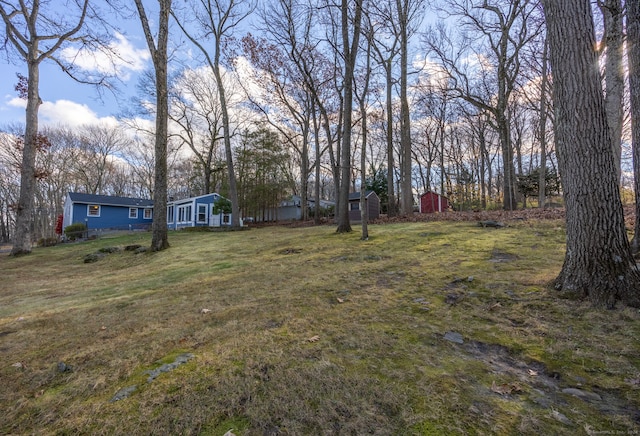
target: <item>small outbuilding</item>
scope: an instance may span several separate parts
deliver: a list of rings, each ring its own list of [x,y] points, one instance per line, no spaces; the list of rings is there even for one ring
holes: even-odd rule
[[[420,212],[423,213],[446,212],[449,208],[449,202],[447,197],[441,195],[431,191],[421,194],[420,201]]]
[[[373,191],[366,191],[365,196],[365,204],[367,208],[368,216],[369,221],[379,218],[380,214],[380,200],[377,194]],[[349,217],[350,221],[361,221],[360,202],[360,192],[353,192],[349,194]]]

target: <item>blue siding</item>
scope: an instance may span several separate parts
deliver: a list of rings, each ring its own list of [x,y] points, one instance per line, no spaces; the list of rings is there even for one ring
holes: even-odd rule
[[[86,223],[89,229],[119,229],[123,230],[138,229],[145,229],[150,227],[152,222],[152,218],[144,218],[144,207],[137,208],[137,218],[129,218],[130,207],[121,206],[100,205],[100,216],[94,216],[88,215],[88,204],[81,204],[75,203],[73,206],[73,221],[76,222]]]
[[[168,215],[167,220],[168,228],[175,230],[187,227],[203,227],[216,225],[212,216],[212,211],[213,205],[221,196],[215,193],[174,201],[168,203]],[[173,217],[171,220],[171,213]]]

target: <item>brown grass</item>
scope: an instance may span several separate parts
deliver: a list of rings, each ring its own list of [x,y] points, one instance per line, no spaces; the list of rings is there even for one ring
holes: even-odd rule
[[[640,431],[640,315],[637,310],[598,311],[578,302],[557,299],[545,286],[558,272],[562,263],[564,234],[561,221],[518,220],[505,229],[479,228],[468,222],[403,223],[371,226],[371,240],[360,242],[358,234],[336,235],[332,227],[255,229],[247,232],[170,234],[171,249],[153,254],[114,253],[93,264],[83,264],[83,256],[102,247],[148,242],[148,235],[127,236],[39,249],[26,258],[1,257],[0,312],[0,409],[4,411],[0,426],[1,434],[223,434],[231,428],[236,435],[361,434],[548,434]],[[147,384],[145,373],[187,351],[196,358]],[[568,387],[600,395],[600,402],[561,392]],[[109,402],[120,388],[136,385],[138,390],[122,401]],[[461,334],[463,345],[443,339],[447,331]],[[58,361],[73,367],[69,372],[58,371]]]

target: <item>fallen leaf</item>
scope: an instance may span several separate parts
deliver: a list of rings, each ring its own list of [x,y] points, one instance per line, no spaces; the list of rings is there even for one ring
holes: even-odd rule
[[[488,310],[491,311],[502,307],[501,303],[499,302],[498,302],[494,304],[490,306],[489,306]]]
[[[538,376],[538,372],[534,370],[530,369],[528,369],[528,374],[533,377]]]
[[[205,314],[209,313],[210,311],[211,313],[211,309],[210,309],[205,308],[201,309],[200,313]]]
[[[104,326],[101,326],[100,330],[103,331],[107,330],[107,327],[103,325]]]
[[[232,432],[232,429],[228,430],[223,436],[236,436],[235,433]]]
[[[339,303],[344,303],[345,300],[341,298],[337,297],[338,304]]]
[[[17,362],[11,365],[11,366],[16,368],[19,369],[25,369],[26,367],[26,365],[21,362]]]
[[[321,338],[317,335],[313,336],[307,339],[307,341],[312,343],[314,342],[318,342],[320,339]]]

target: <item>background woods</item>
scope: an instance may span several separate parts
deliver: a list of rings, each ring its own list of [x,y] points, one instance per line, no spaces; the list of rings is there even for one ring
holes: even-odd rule
[[[168,198],[188,197],[216,191],[232,200],[235,217],[254,217],[260,192],[268,192],[271,206],[295,196],[301,198],[303,220],[321,215],[313,209],[324,200],[334,200],[339,229],[350,230],[344,211],[348,192],[358,191],[369,179],[381,199],[383,213],[408,215],[417,210],[419,196],[429,190],[445,196],[454,210],[508,209],[562,205],[562,173],[556,153],[554,102],[551,94],[552,78],[543,8],[535,1],[472,0],[348,2],[325,0],[275,0],[259,4],[243,1],[200,3],[139,2],[138,12],[154,14],[170,10],[165,29],[146,29],[156,71],[138,75],[137,97],[123,105],[117,116],[96,125],[36,125],[40,141],[29,139],[36,117],[23,124],[3,125],[0,141],[0,239],[18,242],[21,214],[28,214],[29,240],[52,237],[64,192],[71,190],[100,194]],[[593,9],[597,47],[596,60],[604,73],[602,87],[622,201],[633,201],[630,95],[627,76],[633,69],[627,58],[634,48],[625,41],[632,18],[619,0],[598,2]],[[81,43],[108,52],[109,38],[84,32],[83,14],[71,29],[87,37],[68,42],[79,51]],[[3,47],[17,66],[22,61],[19,37]],[[33,207],[25,208],[19,189],[25,189],[24,177],[33,181]],[[27,77],[17,80],[16,93],[24,97],[39,86]],[[267,149],[273,178],[256,173],[256,159],[266,159]],[[9,6],[3,6],[8,43],[13,31]],[[165,94],[168,107],[164,116],[155,98]],[[158,78],[156,69],[167,63],[168,78]],[[88,4],[87,17],[108,4]],[[39,15],[54,20],[55,12],[42,9]],[[160,57],[159,43],[166,43],[167,59]],[[57,62],[53,45],[45,61]],[[165,81],[167,90],[159,90],[159,80]]]

